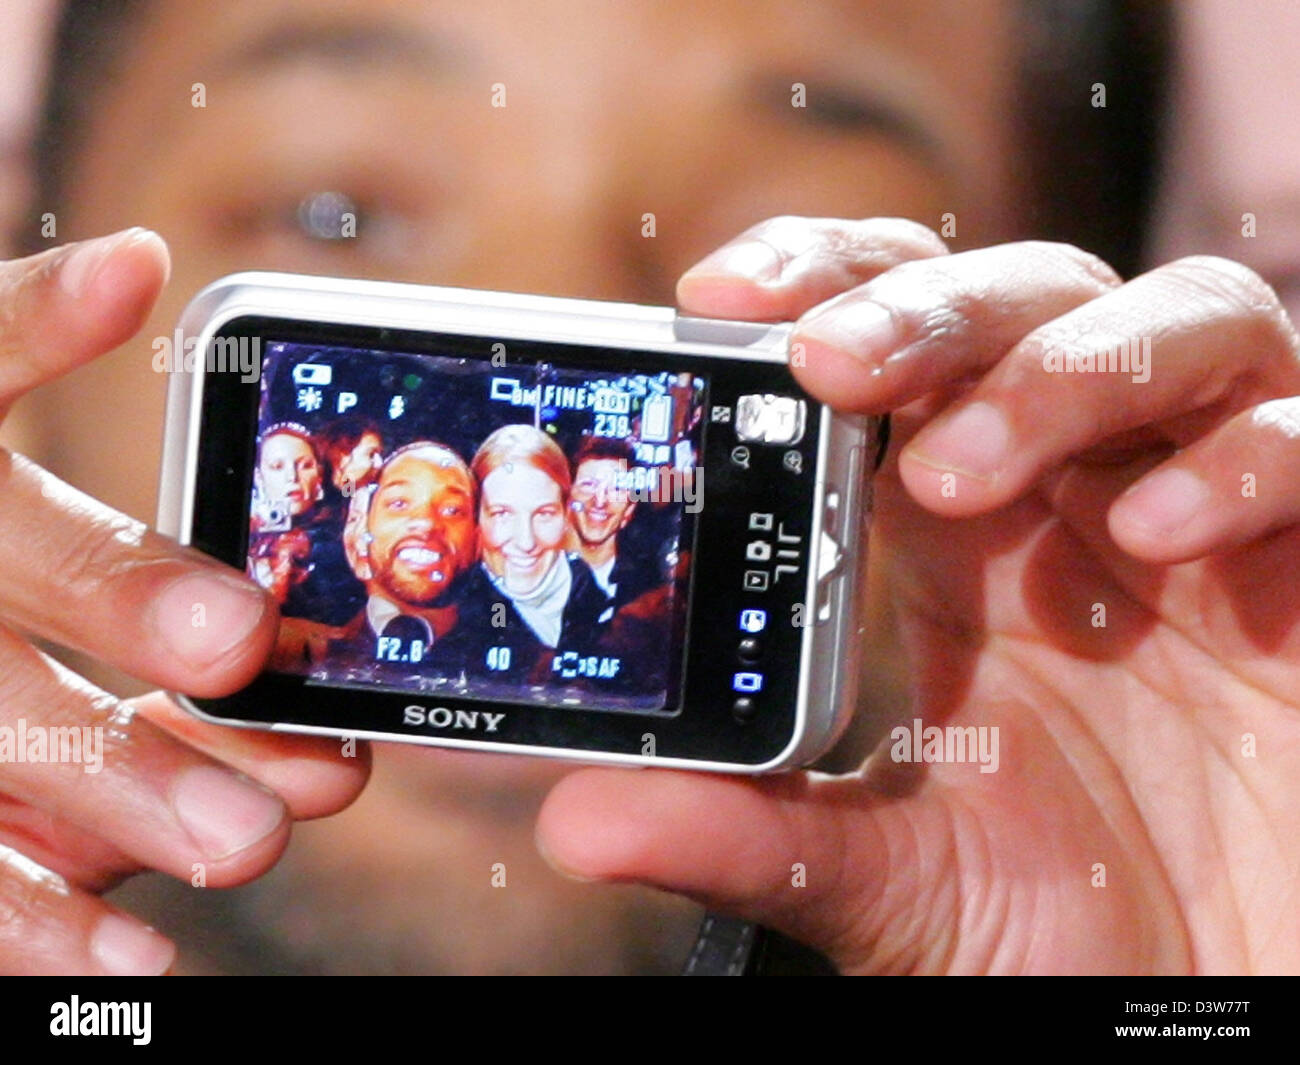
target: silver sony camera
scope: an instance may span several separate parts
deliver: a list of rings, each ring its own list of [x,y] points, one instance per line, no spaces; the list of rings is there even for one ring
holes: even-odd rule
[[[228,698],[180,700],[207,721],[247,727],[619,763],[753,773],[805,765],[829,749],[847,722],[856,700],[856,602],[880,427],[878,419],[839,414],[804,394],[787,368],[788,326],[691,319],[658,307],[267,273],[245,273],[223,279],[199,293],[182,317],[170,383],[159,523],[161,530],[247,572],[279,601],[282,621],[275,651],[260,678]]]

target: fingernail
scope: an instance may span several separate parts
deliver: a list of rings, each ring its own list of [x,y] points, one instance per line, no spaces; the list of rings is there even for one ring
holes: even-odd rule
[[[868,300],[855,300],[831,307],[798,324],[792,341],[800,337],[810,339],[850,354],[872,365],[880,365],[899,345],[899,335],[892,313],[881,304]]]
[[[151,976],[162,975],[170,968],[175,958],[176,948],[169,940],[152,929],[133,920],[116,914],[107,914],[99,923],[92,937],[90,945],[91,954],[105,975],[122,976]]]
[[[984,480],[992,480],[1005,463],[1011,440],[1010,428],[1003,414],[990,402],[976,402],[924,432],[908,449],[914,458],[934,468],[956,472]]]
[[[281,824],[285,814],[284,804],[277,796],[246,779],[214,766],[198,766],[183,771],[172,786],[172,806],[179,820],[209,861],[217,861],[247,849],[265,838]]]
[[[557,861],[554,856],[544,842],[540,834],[535,832],[534,839],[537,850],[545,862],[553,871],[567,879],[581,883],[594,883],[599,882],[600,878],[581,875],[569,869]]]
[[[193,669],[205,669],[217,662],[247,638],[259,624],[267,607],[265,595],[255,587],[240,580],[214,575],[190,575],[178,579],[163,590],[156,603],[155,624],[160,635],[174,653]]]
[[[1154,534],[1167,536],[1179,531],[1207,505],[1211,497],[1209,486],[1198,476],[1185,470],[1173,469],[1156,472],[1137,482],[1121,498],[1120,504],[1126,513],[1126,519],[1147,528]]]
[[[83,296],[89,289],[104,262],[115,252],[130,245],[156,242],[161,245],[161,239],[152,231],[139,227],[133,227],[119,233],[83,242],[72,247],[63,262],[59,272],[61,287],[66,294],[75,298]]]
[[[774,281],[781,275],[784,260],[770,245],[760,241],[747,241],[724,247],[714,252],[686,271],[686,275],[732,275],[762,282]]]

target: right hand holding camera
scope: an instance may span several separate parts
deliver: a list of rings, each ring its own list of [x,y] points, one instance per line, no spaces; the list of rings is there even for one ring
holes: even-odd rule
[[[175,948],[164,937],[96,896],[133,873],[152,868],[209,887],[235,886],[267,871],[287,844],[290,819],[320,817],[344,808],[359,793],[369,771],[368,752],[344,759],[337,742],[212,728],[181,712],[161,693],[123,703],[37,651],[27,635],[75,649],[153,684],[208,696],[242,688],[262,667],[275,636],[277,613],[273,602],[238,572],[168,540],[74,490],[21,456],[0,449],[0,614],[0,965],[4,973],[160,974],[171,966]],[[170,270],[166,247],[157,235],[137,229],[0,265],[0,413],[24,393],[122,344],[141,328]]]

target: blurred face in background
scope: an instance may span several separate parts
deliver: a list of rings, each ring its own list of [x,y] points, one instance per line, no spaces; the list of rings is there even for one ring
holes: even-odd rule
[[[938,228],[951,212],[961,246],[1007,236],[1017,199],[1010,99],[1016,66],[1013,5],[993,0],[834,2],[579,0],[453,3],[388,0],[234,0],[218,5],[146,0],[136,23],[116,36],[122,52],[114,81],[91,86],[94,116],[65,172],[65,199],[56,209],[60,243],[138,224],[155,228],[171,243],[173,280],[138,341],[32,397],[44,448],[34,456],[79,487],[134,515],[152,520],[165,379],[151,370],[151,337],[170,336],[183,306],[200,287],[234,270],[267,269],[669,304],[680,272],[746,227],[773,215],[907,216]],[[289,858],[250,891],[283,949],[318,958],[321,968],[477,971],[603,971],[680,966],[699,911],[638,889],[571,884],[550,873],[534,852],[531,825],[541,796],[563,770],[538,761],[388,747],[377,750],[372,784],[352,810],[321,825],[298,825]],[[508,863],[510,890],[489,887],[494,862]]]
[[[582,461],[575,470],[572,494],[571,513],[575,529],[581,542],[588,546],[604,545],[627,525],[631,519],[635,506],[626,485],[628,474],[627,464],[617,459],[592,458]]]
[[[1177,72],[1169,133],[1168,161],[1158,209],[1153,263],[1200,252],[1221,255],[1250,265],[1273,286],[1294,320],[1300,320],[1300,115],[1294,102],[1300,97],[1300,6],[1268,0],[1190,0],[1177,6]]]
[[[308,442],[296,434],[283,432],[270,435],[263,441],[258,471],[265,498],[271,501],[285,501],[291,516],[299,516],[320,498],[322,478],[319,462],[314,451]]]
[[[382,462],[382,442],[375,433],[367,431],[362,434],[357,443],[342,459],[334,473],[334,485],[341,490],[354,489],[369,482]]]
[[[164,388],[147,357],[149,335],[170,336],[183,305],[201,286],[232,271],[259,268],[670,304],[679,272],[747,226],[775,214],[907,216],[937,227],[952,212],[962,244],[996,239],[1016,201],[1006,177],[1014,168],[1006,98],[1015,64],[1006,4],[963,0],[806,3],[562,0],[545,4],[397,2],[393,0],[238,0],[200,7],[182,0],[139,0],[133,32],[122,34],[116,81],[86,88],[96,108],[81,149],[65,170],[66,197],[56,209],[60,242],[139,223],[158,229],[174,249],[174,277],[140,343],[89,367],[48,392],[53,410],[102,390],[101,408],[129,407],[132,416],[58,431],[56,471],[136,516],[152,519],[154,491],[156,463]]]

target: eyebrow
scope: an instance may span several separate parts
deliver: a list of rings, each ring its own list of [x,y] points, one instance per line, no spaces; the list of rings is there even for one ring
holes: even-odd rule
[[[775,112],[797,121],[804,115],[823,127],[848,133],[874,134],[899,141],[932,162],[943,164],[951,161],[951,152],[937,131],[927,122],[923,111],[864,84],[837,77],[807,83],[804,108],[793,108],[791,101],[791,79],[766,75],[755,86],[757,96]]]
[[[430,76],[467,69],[472,63],[468,50],[450,39],[433,34],[415,25],[393,21],[376,23],[355,21],[315,23],[289,19],[274,23],[258,36],[232,49],[218,65],[222,70],[233,73],[258,73],[306,59],[347,67],[398,65]]]
[[[384,492],[391,488],[406,487],[412,484],[411,479],[403,477],[391,479],[383,483],[379,491]],[[472,493],[458,485],[453,484],[445,486],[442,490],[442,494],[453,494],[462,496],[466,498],[472,498]]]

